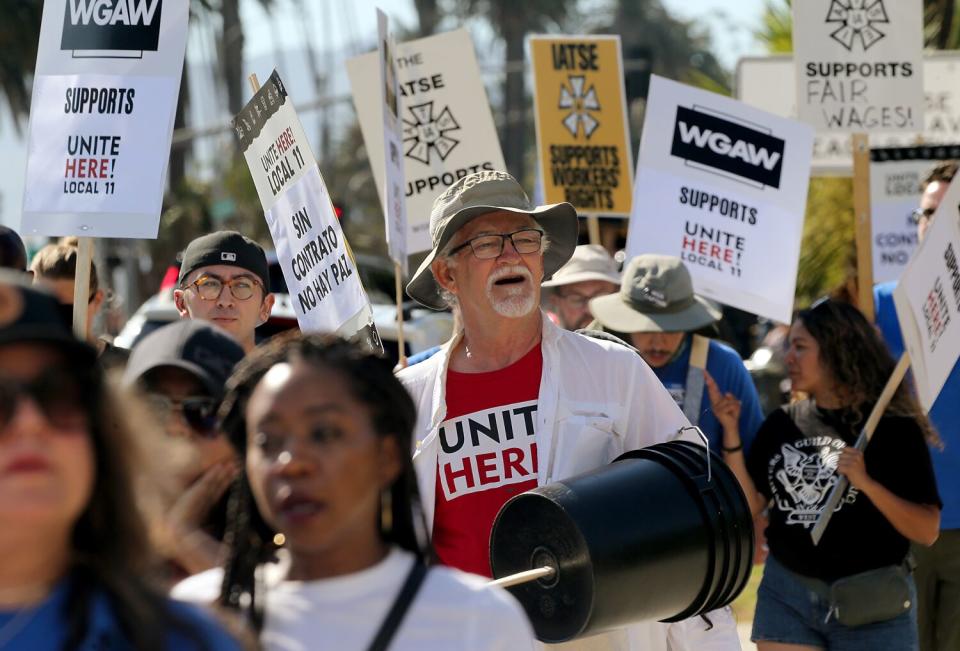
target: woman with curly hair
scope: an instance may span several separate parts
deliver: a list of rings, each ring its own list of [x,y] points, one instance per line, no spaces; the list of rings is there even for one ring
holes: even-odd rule
[[[939,439],[907,387],[899,386],[864,453],[853,447],[860,430],[896,365],[873,326],[852,305],[825,299],[800,312],[790,331],[786,361],[793,388],[809,397],[772,412],[761,427],[745,461],[736,429],[735,404],[719,411],[734,427],[725,429],[724,458],[737,475],[755,512],[769,506],[769,525],[766,532],[770,552],[758,594],[752,637],[761,651],[917,649],[915,590],[908,560],[909,542],[931,545],[938,537],[940,504],[927,444],[939,444]],[[810,532],[840,474],[851,482],[818,545],[813,543]]]
[[[169,600],[148,581],[153,561],[145,525],[135,498],[134,474],[140,472],[133,431],[116,396],[105,381],[93,347],[74,338],[63,322],[55,297],[25,286],[19,276],[0,274],[0,648],[28,649],[32,651],[87,650],[145,651],[186,650],[234,651],[239,645],[199,610]]]
[[[411,460],[411,439],[416,416],[411,398],[393,374],[389,362],[337,337],[292,333],[272,339],[242,361],[231,377],[222,409],[223,427],[244,463],[228,509],[228,560],[224,571],[212,570],[187,579],[173,590],[174,597],[226,606],[244,614],[267,650],[297,651],[310,649],[418,651],[532,649],[532,632],[520,607],[507,593],[486,586],[486,580],[445,567],[426,567],[430,555]]]

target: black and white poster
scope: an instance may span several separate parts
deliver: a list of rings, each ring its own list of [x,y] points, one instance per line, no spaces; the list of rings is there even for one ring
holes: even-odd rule
[[[25,235],[155,238],[157,234],[187,35],[188,0],[47,0],[44,4],[30,116],[27,164],[21,230]]]
[[[923,0],[799,0],[792,3],[794,60],[797,72],[798,117],[820,131],[859,132],[886,131],[921,131],[923,127],[924,98],[923,69]]]
[[[629,258],[646,252],[680,256],[691,273],[696,291],[710,298],[786,324],[791,318],[808,183],[813,130],[807,125],[766,113],[724,96],[652,76],[634,188],[634,199],[626,249]]]

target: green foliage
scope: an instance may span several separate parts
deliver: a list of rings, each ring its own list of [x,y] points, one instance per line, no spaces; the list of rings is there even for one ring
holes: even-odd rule
[[[809,188],[795,299],[798,306],[806,306],[814,300],[843,286],[854,271],[855,249],[851,178],[821,177],[811,179]]]

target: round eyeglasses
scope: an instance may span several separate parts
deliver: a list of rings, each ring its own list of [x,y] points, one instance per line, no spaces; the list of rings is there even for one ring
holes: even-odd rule
[[[200,277],[188,286],[195,288],[200,298],[209,301],[216,300],[221,296],[224,286],[228,287],[232,297],[238,300],[248,300],[254,295],[256,287],[262,285],[252,277],[244,276],[235,277],[229,280],[224,280],[216,276],[205,275]]]

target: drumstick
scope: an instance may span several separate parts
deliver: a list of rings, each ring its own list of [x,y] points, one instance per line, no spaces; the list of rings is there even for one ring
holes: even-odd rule
[[[552,576],[556,570],[553,567],[543,567],[529,570],[506,576],[488,583],[489,586],[496,586],[501,588],[505,588]]]

